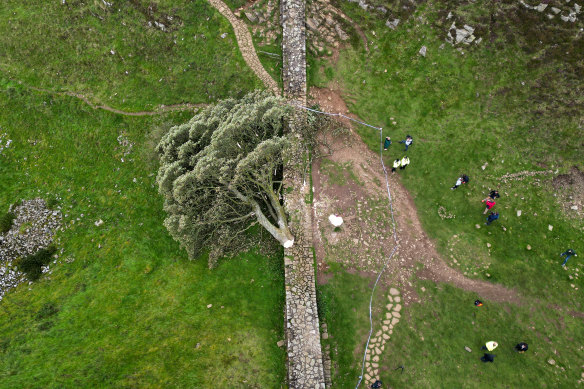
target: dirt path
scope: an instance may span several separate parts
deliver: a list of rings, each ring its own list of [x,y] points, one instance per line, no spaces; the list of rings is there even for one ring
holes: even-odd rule
[[[322,282],[325,256],[343,262],[359,271],[369,274],[378,271],[394,246],[391,223],[385,186],[385,177],[377,154],[369,149],[352,130],[344,139],[334,139],[332,145],[334,151],[327,161],[317,161],[313,167],[313,179],[315,195],[314,210],[314,237],[319,265],[319,275]],[[403,290],[404,301],[406,305],[419,300],[410,280],[415,276],[437,282],[446,282],[465,290],[474,292],[486,300],[504,302],[521,303],[517,292],[500,285],[468,278],[445,263],[436,250],[434,244],[423,230],[412,198],[400,182],[399,174],[388,174],[397,225],[399,246],[396,254],[389,264],[384,278],[387,285],[393,285]],[[339,94],[327,89],[311,89],[310,97],[326,111],[346,113],[347,109]],[[334,232],[327,219],[332,212],[343,216],[346,222],[340,231]],[[343,168],[331,175],[330,171],[334,171],[334,164]],[[424,267],[422,271],[416,271],[416,267],[420,262]],[[339,179],[346,181],[342,186]],[[360,182],[355,182],[351,177],[355,178]],[[345,179],[338,175],[345,174]]]
[[[64,96],[68,96],[77,98],[83,101],[93,109],[100,109],[122,115],[129,116],[148,116],[157,115],[162,113],[174,111],[192,110],[199,108],[206,107],[208,104],[192,104],[188,103],[180,104],[158,106],[154,111],[142,111],[134,112],[124,111],[101,104],[93,104],[88,97],[78,93],[66,91],[55,91],[47,89],[21,84],[22,85],[29,89],[44,93],[53,94]]]
[[[234,15],[227,5],[220,0],[208,0],[211,5],[215,8],[225,17],[226,17],[232,26],[242,55],[246,63],[264,84],[269,89],[273,91],[276,95],[280,95],[280,89],[277,83],[267,72],[262,65],[258,57],[254,47],[251,35],[245,23]]]

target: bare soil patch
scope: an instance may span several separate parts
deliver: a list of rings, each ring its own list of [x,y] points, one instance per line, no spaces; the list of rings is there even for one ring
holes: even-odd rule
[[[382,267],[395,245],[392,235],[393,228],[385,184],[385,178],[378,154],[371,152],[358,135],[351,130],[347,136],[333,139],[332,153],[329,157],[316,161],[313,165],[314,211],[314,239],[317,256],[319,282],[325,281],[326,261],[338,262],[365,274],[376,274]],[[493,301],[519,303],[520,299],[516,292],[503,286],[469,278],[448,266],[437,252],[435,246],[422,227],[412,198],[400,182],[399,173],[392,174],[388,172],[398,238],[398,247],[396,253],[389,263],[382,281],[387,286],[392,285],[400,288],[406,305],[419,300],[412,285],[413,278],[427,279],[436,282],[446,282],[465,290],[474,292],[484,299]],[[313,102],[318,103],[323,110],[330,112],[347,112],[347,108],[339,94],[331,90],[314,88],[309,92]],[[341,227],[335,230],[328,220],[329,214],[337,214],[343,217],[345,222]],[[351,121],[344,121],[345,125],[352,129]],[[421,263],[424,270],[417,271]]]

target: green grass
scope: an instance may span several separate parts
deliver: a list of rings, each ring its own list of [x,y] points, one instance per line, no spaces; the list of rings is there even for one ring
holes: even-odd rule
[[[333,387],[344,388],[354,387],[361,372],[361,364],[364,348],[360,346],[366,341],[369,330],[368,308],[370,293],[369,280],[358,275],[348,273],[335,263],[331,263],[331,269],[332,277],[326,284],[318,286],[318,295],[319,317],[326,322],[329,334],[334,335],[326,340],[322,340],[323,347],[330,344],[331,354]]]
[[[407,307],[405,320],[396,325],[381,363],[384,368],[380,373],[382,382],[392,387],[443,388],[544,387],[566,388],[576,386],[581,374],[581,364],[584,354],[577,340],[584,337],[580,318],[575,318],[541,305],[519,307],[512,305],[488,303],[478,308],[473,305],[476,294],[463,292],[447,285],[440,286],[427,282],[425,286],[426,292],[419,291],[424,303]],[[485,351],[479,349],[489,340],[497,341],[500,345],[491,353],[496,355],[494,363],[484,363],[479,360]],[[528,343],[530,349],[522,354],[516,353],[513,346],[522,341]],[[394,368],[401,365],[405,367],[403,374]],[[551,358],[557,363],[553,366],[548,363]],[[466,352],[464,346],[470,347],[471,353]]]
[[[102,1],[67,1],[65,5],[60,2],[5,0],[0,6],[0,54],[0,70],[6,77],[36,87],[86,94],[90,100],[117,108],[137,111],[152,108],[160,104],[193,103],[208,103],[228,96],[241,97],[248,91],[262,86],[260,81],[244,63],[229,22],[204,0],[186,1],[160,1],[152,3],[141,0],[121,1],[108,8]],[[164,31],[155,26],[153,22],[165,24]],[[221,38],[221,33],[229,33],[225,38]]]
[[[275,345],[283,336],[282,320],[284,297],[282,254],[277,252],[268,257],[251,252],[221,262],[215,270],[208,270],[206,257],[192,263],[163,227],[162,201],[155,186],[156,158],[152,150],[163,130],[190,117],[188,112],[149,117],[126,117],[92,109],[77,99],[34,92],[17,86],[8,88],[4,82],[0,95],[0,127],[14,142],[1,156],[0,173],[4,180],[0,192],[0,203],[9,204],[17,200],[38,197],[58,199],[67,229],[58,233],[56,242],[61,262],[31,286],[24,284],[7,294],[0,304],[0,387],[206,387],[232,385],[243,387],[280,387],[285,375],[285,352]],[[117,143],[121,133],[134,145],[131,152]],[[98,227],[94,224],[99,218],[105,222]]]
[[[381,36],[379,45],[383,49],[365,59],[354,51],[346,51],[339,61],[336,76],[354,100],[351,110],[367,121],[384,126],[384,132],[396,141],[411,133],[416,140],[409,152],[411,167],[401,175],[403,182],[413,195],[425,228],[446,253],[448,239],[457,234],[464,236],[457,258],[468,269],[481,257],[492,263],[489,270],[490,278],[532,296],[554,299],[560,298],[582,310],[583,306],[576,293],[564,293],[571,286],[566,273],[559,265],[559,253],[578,243],[584,224],[581,219],[566,219],[551,187],[551,175],[504,183],[499,178],[505,174],[526,170],[535,171],[550,169],[565,172],[575,165],[582,169],[581,148],[577,141],[583,134],[576,117],[541,116],[526,108],[524,103],[533,95],[532,87],[545,73],[540,68],[528,69],[526,57],[512,55],[512,49],[497,50],[481,47],[462,56],[448,46],[439,50],[440,41],[427,26],[409,23],[400,30]],[[485,228],[481,202],[491,188],[498,188],[502,195],[496,207],[502,217],[489,228]],[[405,44],[412,34],[425,34],[429,53],[427,59],[417,55],[417,47]],[[378,133],[359,126],[362,137],[374,150],[378,149]],[[453,192],[448,189],[462,172],[472,178],[468,185]],[[403,147],[395,143],[387,154],[387,162],[402,155]],[[442,220],[438,214],[440,205],[455,215],[454,219]],[[389,117],[395,117],[397,125],[392,125]],[[516,217],[516,210],[522,210],[522,217]],[[510,89],[505,95],[500,94],[502,89]],[[484,172],[480,166],[489,162]],[[499,68],[498,63],[505,63],[507,67]],[[476,277],[486,277],[484,271]],[[493,246],[487,251],[487,243]]]
[[[584,171],[582,156],[584,132],[578,110],[582,108],[582,63],[561,52],[582,53],[582,40],[568,40],[567,25],[546,22],[544,14],[526,12],[509,3],[487,6],[505,8],[505,12],[489,9],[476,3],[440,2],[421,6],[415,16],[393,32],[383,26],[384,20],[365,15],[356,4],[340,4],[348,15],[377,31],[370,55],[365,56],[357,49],[344,50],[333,70],[333,81],[342,87],[351,112],[367,122],[383,127],[394,143],[386,155],[386,164],[403,155],[403,145],[395,143],[411,133],[415,144],[408,152],[410,167],[399,176],[414,199],[422,224],[447,262],[470,277],[488,280],[513,288],[525,298],[521,307],[487,303],[489,311],[475,327],[464,320],[473,310],[474,295],[449,287],[416,282],[430,290],[420,303],[404,308],[407,315],[386,347],[382,380],[393,387],[522,387],[573,387],[578,379],[582,354],[578,347],[584,337],[577,320],[565,313],[571,311],[583,312],[581,271],[584,267],[580,259],[568,263],[567,270],[561,269],[560,253],[571,247],[579,251],[584,223],[581,218],[566,216],[551,180],[575,166]],[[330,300],[346,301],[336,313],[337,321],[353,318],[354,325],[346,330],[333,324],[330,331],[336,341],[364,348],[362,334],[368,325],[354,320],[367,312],[360,299],[351,303],[351,295],[340,285],[329,287]],[[450,9],[467,24],[477,27],[476,35],[484,38],[479,46],[463,47],[464,56],[447,44],[441,49],[450,22],[444,19]],[[493,187],[502,193],[495,208],[502,218],[486,228],[482,200]],[[477,350],[490,337],[505,341],[494,364],[482,365]],[[524,171],[553,170],[553,174],[503,182],[502,175]],[[309,79],[314,85],[325,86],[330,76],[330,65],[320,64]],[[364,127],[356,127],[362,138],[375,152],[379,150],[379,133]],[[517,355],[510,349],[522,339],[531,344],[529,354]],[[340,360],[340,370],[355,374],[356,357]],[[470,183],[454,192],[449,189],[463,172],[470,176]],[[440,206],[457,217],[449,219],[439,217]],[[566,371],[548,365],[546,360],[553,357]],[[335,377],[339,387],[349,387],[345,376]],[[429,49],[425,59],[417,54],[423,44]],[[402,363],[407,367],[403,375],[393,369]],[[489,27],[490,12],[496,15],[496,22]],[[466,354],[463,345],[471,346],[473,354]],[[426,341],[417,340],[422,332]]]

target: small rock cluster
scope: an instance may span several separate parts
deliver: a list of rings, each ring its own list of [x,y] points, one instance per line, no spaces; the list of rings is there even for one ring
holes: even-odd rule
[[[326,1],[316,1],[308,4],[308,16],[306,21],[307,33],[309,48],[316,54],[323,53],[327,46],[339,47],[339,42],[343,42],[349,40],[349,35],[342,29],[339,16],[334,12],[332,7]]]
[[[462,28],[457,28],[456,23],[457,22],[453,22],[449,29],[446,37],[446,41],[453,45],[462,44],[469,45],[474,42],[475,44],[479,44],[482,40],[482,38],[475,39],[477,38],[473,34],[475,30],[472,26],[464,24]]]
[[[555,4],[555,6],[551,6],[547,3],[540,3],[537,5],[533,6],[526,3],[522,0],[519,1],[524,7],[528,9],[533,10],[540,12],[546,12],[546,16],[550,19],[554,19],[557,15],[563,22],[569,22],[574,23],[578,20],[578,16],[582,11],[582,6],[574,2],[570,6],[571,0],[566,0],[564,4]]]
[[[261,6],[259,1],[251,5],[252,6],[247,5],[236,10],[234,15],[239,15],[240,18],[246,18],[252,26],[252,33],[261,40],[261,44],[271,44],[275,43],[279,32],[279,19],[280,15],[277,6],[277,2],[273,0],[269,0],[264,8]]]
[[[16,217],[11,228],[7,233],[0,235],[0,301],[8,290],[15,287],[26,279],[24,275],[15,268],[14,262],[17,258],[34,254],[40,249],[48,247],[52,242],[55,231],[61,226],[62,220],[61,210],[50,210],[43,199],[38,198],[24,201],[19,205],[10,207],[10,212],[14,213]],[[42,269],[46,273],[49,269],[49,265]]]
[[[387,304],[385,313],[381,320],[381,330],[377,331],[374,337],[370,339],[369,345],[366,356],[366,373],[364,377],[368,387],[375,382],[379,377],[379,367],[380,357],[384,349],[385,345],[389,340],[394,328],[402,317],[400,312],[402,308],[400,294],[398,290],[394,288],[390,288],[388,296],[389,303]]]

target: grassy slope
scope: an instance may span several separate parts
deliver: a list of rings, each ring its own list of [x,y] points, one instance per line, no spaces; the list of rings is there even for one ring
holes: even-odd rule
[[[159,104],[192,103],[205,103],[229,96],[241,96],[247,91],[261,87],[261,83],[244,63],[229,23],[204,0],[188,1],[161,1],[149,11],[147,2],[139,0],[117,2],[111,7],[105,7],[102,1],[67,1],[65,6],[59,1],[22,2],[15,0],[5,0],[0,7],[0,70],[12,79],[28,84],[53,90],[65,90],[85,94],[92,100],[122,109],[137,110],[149,109]],[[147,24],[156,22],[165,24],[165,32]],[[223,40],[220,35],[226,32],[230,33]]]
[[[68,228],[60,234],[60,247],[65,250],[61,257],[74,258],[74,262],[57,265],[52,275],[42,279],[30,289],[24,286],[6,296],[0,305],[0,377],[1,387],[74,387],[123,386],[158,387],[163,386],[206,387],[229,383],[253,387],[275,387],[283,380],[285,354],[275,344],[282,337],[283,279],[280,257],[266,258],[260,255],[246,254],[237,259],[224,262],[214,271],[206,269],[206,259],[191,263],[162,226],[164,216],[154,183],[153,130],[187,119],[188,114],[151,118],[127,118],[101,111],[93,111],[76,99],[50,96],[17,88],[5,89],[0,94],[0,128],[13,139],[13,144],[2,157],[0,203],[9,204],[21,198],[60,196]],[[126,158],[116,139],[122,131],[136,145]],[[47,303],[55,305],[60,312],[50,317],[39,317],[38,311]],[[105,222],[99,228],[93,224],[99,218]],[[28,140],[38,140],[34,147]]]
[[[545,45],[552,47],[554,37],[539,30],[540,14],[520,14],[515,38],[502,35],[489,45],[485,31],[483,43],[460,54],[448,45],[440,50],[448,26],[438,26],[449,8],[437,4],[435,9],[428,5],[419,13],[429,24],[410,21],[391,31],[382,26],[382,21],[369,20],[378,37],[369,35],[372,52],[368,57],[358,50],[345,50],[334,70],[334,77],[343,87],[352,112],[369,122],[382,125],[395,141],[410,133],[417,140],[409,155],[412,162],[402,181],[414,197],[423,224],[449,262],[471,277],[488,279],[517,289],[529,299],[528,307],[503,309],[499,304],[490,308],[496,318],[488,326],[470,327],[454,332],[472,305],[473,297],[452,288],[429,292],[423,304],[409,307],[409,323],[400,323],[386,355],[386,369],[403,360],[415,374],[396,377],[387,373],[381,375],[398,387],[473,387],[475,383],[477,354],[465,355],[464,344],[476,349],[486,337],[502,339],[505,348],[495,365],[506,365],[486,372],[484,385],[524,385],[548,366],[546,362],[556,349],[567,372],[551,368],[536,378],[540,384],[574,385],[580,372],[577,366],[583,355],[572,343],[580,344],[583,336],[576,324],[581,321],[547,307],[555,303],[565,310],[584,310],[580,292],[584,284],[578,276],[583,267],[578,259],[571,259],[567,270],[562,270],[559,253],[570,247],[578,248],[584,226],[582,220],[565,218],[557,201],[549,177],[502,183],[499,179],[502,175],[526,170],[557,170],[562,174],[575,165],[582,169],[582,128],[578,126],[579,116],[572,109],[583,102],[573,95],[581,87],[570,63],[561,54],[528,49],[535,39],[543,39]],[[499,188],[502,195],[497,206],[502,218],[488,230],[484,225],[481,200],[488,193],[487,188]],[[423,330],[426,339],[437,339],[438,349],[432,343],[413,340],[414,332],[407,327],[425,320],[431,314],[443,316],[439,326],[429,326]],[[471,3],[456,10],[473,27],[488,12]],[[524,338],[535,345],[525,359],[515,359],[508,349]],[[471,184],[453,193],[448,189],[463,171],[471,177]],[[362,138],[377,152],[378,135],[361,127]],[[311,80],[321,84],[330,78],[331,68],[321,67]],[[367,20],[356,5],[346,5],[344,10],[356,20]],[[341,286],[329,290],[328,299],[342,300],[346,293]],[[457,216],[443,221],[437,213],[439,205]],[[394,145],[387,160],[403,155],[402,145]],[[577,54],[583,51],[577,44],[562,49]],[[416,53],[423,44],[429,48],[425,59]],[[349,309],[361,307],[356,304],[343,313],[348,316],[354,315]],[[516,369],[525,369],[526,374],[517,377]],[[522,217],[516,217],[516,210],[522,210]],[[340,374],[348,367],[343,361]],[[519,37],[533,40],[526,44]],[[389,117],[398,120],[394,127]],[[480,167],[487,162],[484,172]]]

